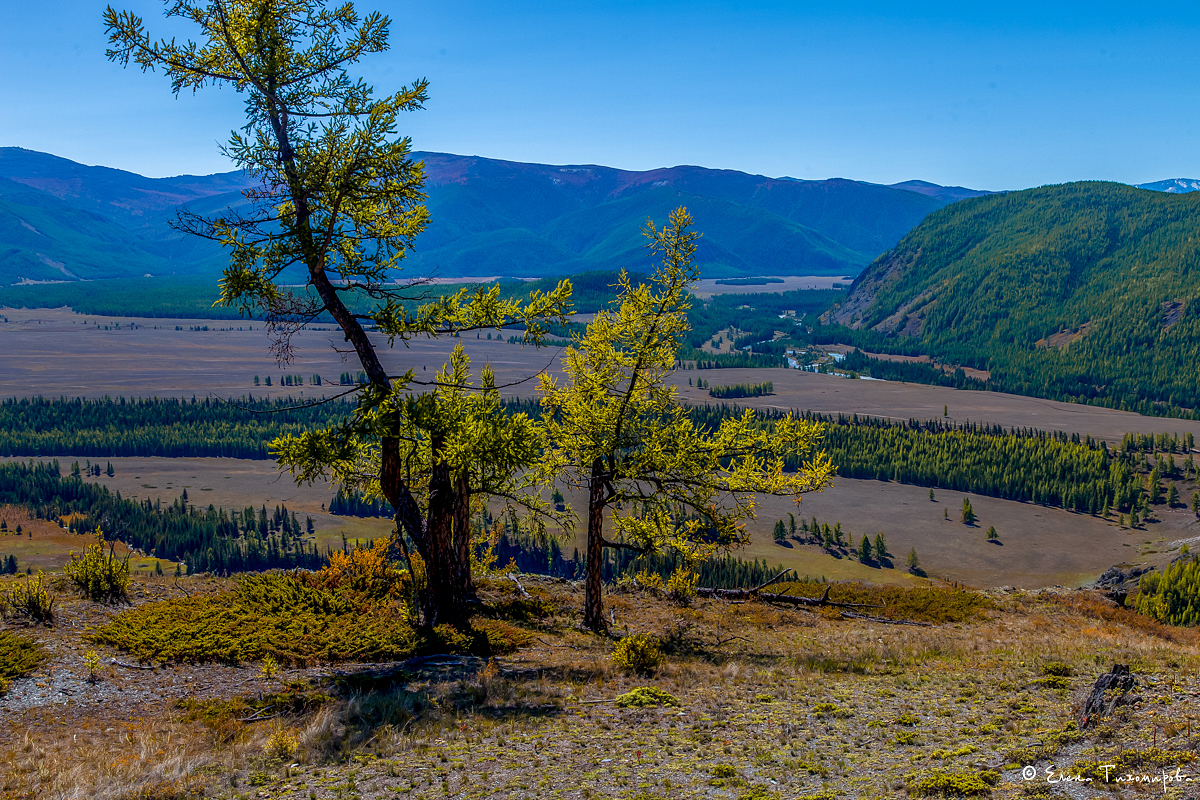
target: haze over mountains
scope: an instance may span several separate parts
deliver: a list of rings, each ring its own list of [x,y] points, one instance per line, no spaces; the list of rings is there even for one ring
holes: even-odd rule
[[[958,199],[985,193],[915,181],[890,187],[842,179],[806,181],[686,166],[639,172],[596,166],[550,166],[435,153],[416,153],[426,163],[428,204],[433,219],[406,267],[412,275],[540,277],[623,267],[645,270],[648,263],[640,229],[648,217],[662,222],[673,207],[687,205],[704,235],[697,259],[706,277],[781,275],[855,275],[932,211]],[[0,148],[0,284],[167,275],[216,275],[227,259],[218,244],[181,236],[168,225],[181,205],[207,213],[238,202],[249,182],[242,172],[154,179],[115,169],[86,166],[55,156],[19,148]]]

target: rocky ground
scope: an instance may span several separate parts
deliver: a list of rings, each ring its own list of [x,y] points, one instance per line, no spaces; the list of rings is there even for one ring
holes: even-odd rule
[[[1200,769],[1191,759],[1200,739],[1200,637],[1190,630],[1168,629],[1119,608],[1098,591],[990,592],[989,607],[964,620],[920,625],[846,617],[838,610],[701,598],[683,608],[647,590],[612,593],[613,637],[579,630],[580,587],[526,576],[522,585],[546,602],[547,614],[521,623],[534,634],[529,645],[503,657],[433,656],[393,665],[321,665],[264,676],[260,665],[143,665],[86,641],[86,631],[115,610],[67,597],[61,598],[56,626],[24,631],[41,643],[49,658],[33,675],[16,680],[0,702],[0,797],[251,798],[579,798],[780,800],[914,796],[1066,797],[1197,797]],[[658,637],[666,662],[653,671],[629,672],[612,664],[615,637],[644,632]],[[1092,685],[1115,664],[1128,664],[1134,677],[1111,708],[1082,718]],[[221,588],[226,582],[196,577],[177,585],[168,579],[138,583],[134,602]],[[621,707],[616,699],[639,686],[661,689],[675,699],[663,705]],[[509,580],[484,584],[493,597],[518,592]],[[90,650],[102,660],[94,678],[83,659]]]

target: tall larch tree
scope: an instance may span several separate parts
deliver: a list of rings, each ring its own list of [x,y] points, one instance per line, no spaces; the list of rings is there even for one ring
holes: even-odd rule
[[[428,85],[423,79],[382,98],[347,70],[365,56],[388,50],[390,19],[375,12],[360,17],[350,2],[334,6],[324,0],[168,0],[165,14],[194,24],[198,41],[153,40],[138,15],[106,8],[110,60],[166,73],[174,93],[225,85],[245,96],[245,126],[232,133],[222,152],[257,181],[240,204],[207,218],[183,211],[177,224],[185,231],[221,242],[231,255],[221,283],[220,303],[265,316],[273,336],[271,349],[281,366],[293,360],[293,334],[324,315],[335,319],[367,379],[350,390],[357,395],[356,412],[343,424],[287,442],[278,459],[300,479],[338,473],[335,465],[361,462],[369,453],[379,492],[397,510],[397,543],[407,534],[424,560],[429,582],[424,622],[458,621],[470,592],[469,574],[453,536],[453,516],[460,503],[449,469],[438,468],[425,489],[427,503],[420,503],[407,468],[414,445],[404,439],[415,423],[431,423],[435,465],[448,458],[436,433],[442,422],[405,416],[418,408],[410,396],[418,381],[412,369],[389,375],[376,350],[378,344],[520,324],[535,343],[546,335],[545,320],[562,318],[569,309],[570,285],[564,281],[551,293],[533,293],[525,303],[503,298],[497,290],[459,293],[424,302],[413,299],[421,281],[397,282],[397,270],[429,218],[423,203],[423,165],[411,158],[411,139],[397,134],[399,115],[424,107]]]
[[[663,258],[649,283],[635,282],[623,271],[618,279],[616,307],[600,311],[563,358],[564,382],[543,373],[540,386],[545,447],[539,475],[547,483],[561,482],[585,493],[587,523],[585,625],[594,630],[603,630],[602,571],[606,548],[625,548],[642,554],[672,548],[691,564],[706,557],[719,547],[747,542],[744,522],[754,516],[757,494],[793,496],[825,488],[835,470],[818,447],[823,426],[789,416],[777,421],[770,433],[750,411],[709,428],[695,424],[677,400],[677,390],[668,384],[683,336],[689,331],[690,287],[699,276],[693,261],[698,234],[690,230],[692,220],[685,208],[678,208],[661,230],[648,221],[645,231],[651,250]],[[784,473],[784,456],[804,456],[801,469]]]

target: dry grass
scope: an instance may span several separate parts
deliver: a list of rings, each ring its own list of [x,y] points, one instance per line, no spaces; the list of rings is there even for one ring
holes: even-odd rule
[[[209,796],[295,798],[573,797],[877,798],[970,789],[1008,798],[1040,786],[1022,781],[1015,767],[1107,763],[1159,765],[1197,744],[1188,725],[1200,732],[1198,636],[1119,611],[1087,593],[997,594],[986,612],[932,627],[896,626],[786,608],[701,600],[684,609],[639,592],[611,596],[618,632],[656,636],[667,660],[651,677],[616,668],[610,658],[615,642],[577,630],[581,597],[574,586],[530,579],[524,583],[549,601],[519,624],[529,643],[513,654],[485,662],[466,659],[396,669],[292,672],[283,684],[229,681],[206,701],[127,708],[118,699],[102,707],[27,711],[0,746],[3,797],[180,797],[202,786]],[[1074,730],[1074,712],[1096,675],[1115,662],[1130,663],[1143,677],[1142,702],[1083,735]],[[643,686],[671,694],[681,706],[619,707],[615,698]],[[496,614],[512,607],[515,586],[487,584],[484,597]],[[198,690],[206,685],[210,667],[186,667]],[[163,670],[137,679],[165,681],[173,674]]]

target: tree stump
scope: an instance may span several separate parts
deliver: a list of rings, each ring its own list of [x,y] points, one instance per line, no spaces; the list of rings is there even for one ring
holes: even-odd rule
[[[1136,687],[1137,679],[1130,671],[1129,665],[1115,664],[1110,672],[1100,675],[1084,704],[1081,714],[1080,729],[1084,728],[1110,714],[1118,705],[1131,704],[1139,698],[1129,696],[1129,692]]]

